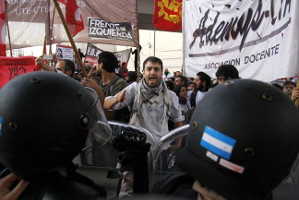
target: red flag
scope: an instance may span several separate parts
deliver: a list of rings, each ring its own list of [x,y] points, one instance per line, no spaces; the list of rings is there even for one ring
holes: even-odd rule
[[[72,36],[73,37],[79,32],[83,30],[84,28],[84,24],[81,12],[81,8],[80,10],[78,3],[80,2],[77,0],[57,0],[60,2],[66,5],[66,21],[67,23]]]
[[[6,19],[5,10],[5,4],[4,0],[0,0],[0,56],[6,56],[6,42],[5,38],[6,34],[6,22],[5,24]]]
[[[182,30],[182,0],[155,0],[155,6],[153,18],[153,26],[157,29],[168,31],[178,31]]]

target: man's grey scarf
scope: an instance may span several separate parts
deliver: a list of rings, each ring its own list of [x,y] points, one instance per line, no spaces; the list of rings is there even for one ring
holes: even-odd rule
[[[138,84],[134,101],[132,111],[132,115],[129,123],[136,126],[141,125],[142,113],[141,111],[143,103],[156,104],[159,102],[163,101],[164,103],[164,110],[162,118],[162,122],[161,127],[159,127],[160,131],[164,124],[168,123],[168,121],[170,114],[170,107],[172,106],[172,102],[169,95],[168,90],[163,80],[160,85],[156,87],[149,87],[145,81],[144,77],[141,82],[142,83]],[[161,116],[158,116],[158,113],[153,113],[153,115],[157,115],[155,118],[157,123],[152,123],[154,124],[158,124],[159,120],[161,123]]]

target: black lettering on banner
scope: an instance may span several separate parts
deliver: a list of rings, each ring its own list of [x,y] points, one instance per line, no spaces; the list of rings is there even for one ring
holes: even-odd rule
[[[274,46],[262,51],[263,52],[259,52],[255,54],[248,55],[244,57],[244,64],[253,63],[257,61],[259,61],[268,57],[274,56],[278,54],[279,52],[279,45],[281,44],[278,44]]]
[[[88,43],[86,54],[86,56],[92,57],[94,58],[98,58],[98,55],[103,51],[90,43]]]
[[[133,37],[132,26],[130,22],[114,23],[105,21],[104,19],[90,18],[89,17],[88,30],[88,36],[94,38],[104,38],[109,39],[124,40],[133,41]]]
[[[236,59],[227,60],[222,62],[210,63],[205,64],[204,70],[205,69],[217,69],[222,65],[227,65],[227,64],[236,66],[240,66],[241,60],[240,58],[236,58]]]
[[[10,80],[18,76],[26,73],[27,72],[26,68],[25,68],[22,66],[15,66],[13,67],[8,67],[9,71],[10,71],[10,75],[9,80]]]
[[[275,22],[282,19],[286,17],[286,13],[291,11],[291,0],[281,1],[277,1],[271,0],[270,5],[270,10],[263,10],[263,0],[258,0],[258,4],[256,8],[250,8],[246,11],[240,16],[233,17],[227,21],[218,21],[221,19],[220,12],[217,11],[216,15],[210,14],[211,9],[206,10],[203,17],[201,18],[197,29],[193,33],[193,41],[189,45],[190,50],[195,43],[195,39],[199,38],[199,48],[201,48],[205,45],[210,45],[217,44],[219,41],[230,40],[230,38],[234,40],[240,35],[241,38],[241,42],[239,46],[239,51],[241,51],[246,41],[249,31],[256,32],[266,18],[270,18],[270,22],[272,26],[275,26]],[[274,6],[275,2],[279,4],[280,8],[278,13],[275,13]],[[208,23],[212,21],[212,24],[208,24]]]

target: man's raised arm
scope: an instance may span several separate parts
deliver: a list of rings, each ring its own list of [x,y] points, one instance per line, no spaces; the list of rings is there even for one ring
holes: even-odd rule
[[[122,90],[122,91],[118,93],[114,96],[110,98],[106,98],[104,102],[104,109],[110,110],[114,105],[120,102],[125,102],[125,94],[126,90]]]

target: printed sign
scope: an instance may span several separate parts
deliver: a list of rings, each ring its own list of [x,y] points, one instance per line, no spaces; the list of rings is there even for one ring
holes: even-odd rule
[[[99,54],[104,51],[98,48],[94,45],[90,43],[88,43],[86,52],[85,57],[85,62],[90,62],[94,64],[96,64],[97,63]],[[127,49],[127,50],[117,52],[113,52],[116,57],[118,61],[124,62],[128,62],[130,57],[130,55],[132,51],[131,49]]]
[[[56,56],[57,60],[61,60],[66,59],[73,61],[74,55],[73,56],[73,51],[72,47],[68,46],[58,45],[56,47]]]
[[[88,36],[94,38],[102,38],[120,40],[124,40],[133,41],[132,27],[130,22],[114,23],[105,21],[104,19],[92,18],[88,18]]]
[[[98,55],[104,50],[102,50],[98,48],[94,45],[90,43],[88,43],[86,52],[85,57],[85,62],[89,62],[93,64],[96,64],[98,59]]]

